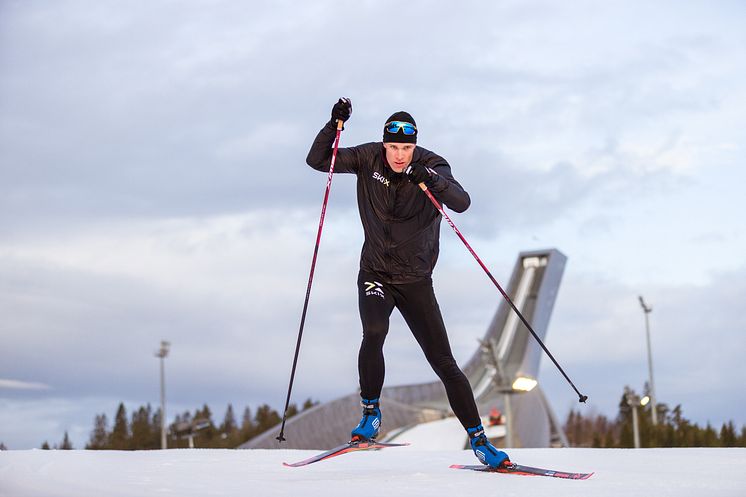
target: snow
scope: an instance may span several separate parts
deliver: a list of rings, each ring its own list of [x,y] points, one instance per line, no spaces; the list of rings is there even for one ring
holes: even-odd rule
[[[416,446],[418,450],[427,450],[462,449],[468,446],[468,438],[459,420],[452,416],[445,419],[419,424],[407,429],[399,431],[385,439],[386,442],[402,443],[408,442]],[[488,426],[488,418],[483,418],[482,423],[485,427],[485,432],[490,440],[505,437],[505,426]]]
[[[746,496],[746,449],[513,449],[509,450],[512,459],[523,464],[573,471],[595,471],[595,475],[585,481],[562,480],[553,478],[481,473],[450,469],[449,464],[474,464],[476,460],[471,452],[459,450],[421,450],[413,446],[352,453],[305,467],[289,468],[282,466],[282,461],[295,461],[313,455],[314,451],[282,450],[179,450],[124,452],[114,451],[0,451],[0,497],[124,497],[166,495],[185,497],[230,496],[252,497],[301,495],[330,497],[373,494],[387,497],[425,495],[429,497],[478,495],[547,497],[592,496],[596,497],[667,496],[686,497]]]
[[[467,439],[466,433],[458,420],[454,417],[449,417],[444,419],[426,423],[422,423],[410,428],[399,432],[395,436],[387,437],[385,441],[396,443],[403,443],[408,442],[415,446],[420,450],[462,449],[466,447]]]

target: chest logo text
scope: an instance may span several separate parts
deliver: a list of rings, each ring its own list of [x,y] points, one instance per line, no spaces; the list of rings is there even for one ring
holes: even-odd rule
[[[390,182],[390,181],[383,176],[377,172],[374,172],[372,177],[383,184],[387,187],[389,186]]]

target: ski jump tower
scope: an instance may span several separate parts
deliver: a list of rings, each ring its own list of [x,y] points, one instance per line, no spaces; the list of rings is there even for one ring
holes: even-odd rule
[[[559,422],[537,382],[540,362],[543,352],[537,342],[505,301],[501,300],[496,313],[478,348],[462,369],[469,379],[480,413],[484,419],[493,408],[502,411],[507,421],[501,436],[492,441],[500,446],[525,447],[568,446],[567,441]],[[567,258],[556,249],[520,252],[506,291],[538,336],[544,341]],[[359,393],[355,393],[314,407],[287,420],[285,431],[287,442],[282,444],[282,448],[297,449],[320,449],[338,445],[348,440],[350,430],[360,420]],[[400,434],[404,439],[406,431],[423,424],[452,416],[444,388],[439,381],[429,383],[383,388],[381,399],[383,418],[380,440]],[[238,448],[280,448],[276,438],[280,427],[274,427]],[[463,446],[468,443],[464,433]]]

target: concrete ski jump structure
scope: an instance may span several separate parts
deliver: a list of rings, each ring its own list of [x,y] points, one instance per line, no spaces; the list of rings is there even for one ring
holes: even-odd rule
[[[476,351],[463,367],[472,387],[480,412],[486,423],[488,413],[494,409],[501,410],[507,421],[505,425],[491,428],[487,433],[496,445],[533,448],[567,446],[567,442],[558,420],[536,380],[543,351],[506,302],[498,295],[501,300],[496,313]],[[466,434],[451,412],[442,383],[436,382],[384,388],[381,397],[383,417],[381,440],[408,439],[413,437],[424,440],[433,438],[423,434],[435,428],[440,433],[439,440],[449,440],[449,447],[431,447],[461,449],[467,445]],[[556,249],[520,252],[508,285],[504,289],[540,338],[544,341],[567,258]],[[317,406],[288,419],[285,429],[286,443],[281,444],[283,449],[315,449],[332,447],[347,442],[351,428],[360,420],[359,393],[351,394]],[[238,448],[280,448],[276,438],[280,428],[276,426],[244,444]],[[526,385],[534,387],[529,391],[519,390]]]

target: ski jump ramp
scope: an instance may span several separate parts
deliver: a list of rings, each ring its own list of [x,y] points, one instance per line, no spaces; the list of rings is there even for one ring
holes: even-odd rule
[[[520,391],[515,381],[520,378],[524,384],[538,379],[539,366],[543,351],[507,303],[501,298],[496,313],[476,351],[462,368],[469,380],[486,427],[487,415],[496,408],[506,416],[507,424],[488,430],[488,434],[498,446],[525,447],[567,446],[567,441],[557,418],[538,384],[528,392]],[[453,449],[463,449],[467,444],[465,432],[456,420],[446,421],[453,416],[440,380],[430,383],[385,387],[380,395],[383,414],[382,432],[378,439],[405,439],[438,427],[444,439],[455,440]],[[286,421],[285,430],[286,442],[281,446],[275,438],[279,432],[278,425],[243,444],[238,448],[265,448],[316,449],[332,447],[348,441],[350,431],[360,419],[360,395],[356,392],[304,411]],[[556,249],[523,252],[519,254],[510,280],[505,290],[539,337],[544,341],[567,258]],[[443,430],[450,430],[447,437]]]

